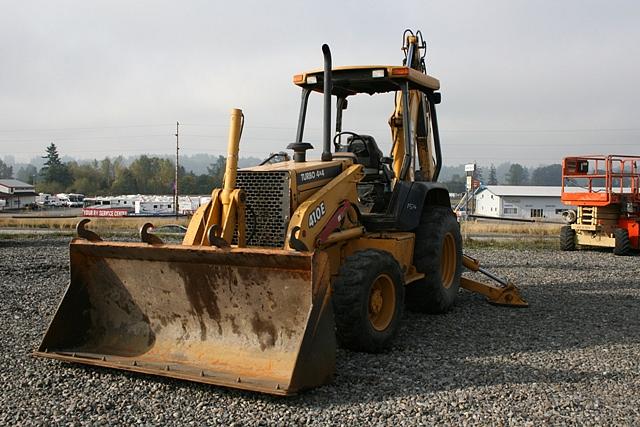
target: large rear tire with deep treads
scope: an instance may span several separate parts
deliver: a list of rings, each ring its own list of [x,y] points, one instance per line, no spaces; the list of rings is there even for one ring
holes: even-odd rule
[[[576,249],[576,245],[575,241],[576,237],[576,232],[569,226],[562,226],[560,232],[560,247],[562,251],[573,251]]]
[[[613,252],[616,255],[623,256],[630,255],[632,249],[628,231],[626,229],[618,228],[614,230],[615,244]]]
[[[354,253],[346,259],[333,283],[334,292],[332,297],[336,327],[336,338],[341,347],[351,350],[378,353],[390,348],[399,328],[403,313],[405,289],[402,271],[399,264],[391,254],[381,250],[369,249]]]
[[[459,289],[462,270],[462,241],[459,225],[454,214],[450,208],[442,206],[426,206],[423,211],[419,225],[415,231],[415,243],[413,261],[418,272],[424,273],[425,277],[408,285],[406,291],[406,303],[408,310],[436,314],[445,313],[454,305]]]

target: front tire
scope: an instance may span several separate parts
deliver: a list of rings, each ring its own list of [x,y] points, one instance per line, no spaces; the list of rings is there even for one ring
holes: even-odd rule
[[[423,211],[420,223],[415,231],[414,264],[418,272],[424,273],[425,277],[407,286],[407,307],[413,311],[435,314],[445,313],[451,309],[455,302],[459,289],[462,270],[462,241],[459,224],[450,208],[442,206],[426,206]]]
[[[613,252],[616,255],[621,256],[625,256],[631,254],[631,243],[629,237],[628,231],[626,229],[618,228],[614,230],[615,244]]]
[[[398,263],[392,255],[384,251],[370,249],[357,252],[346,258],[334,282],[333,301],[337,340],[341,347],[352,350],[373,353],[382,352],[390,348],[399,328],[403,313],[405,289],[402,271]]]
[[[560,247],[562,251],[574,251],[576,248],[575,240],[576,232],[569,226],[562,226],[560,232]]]

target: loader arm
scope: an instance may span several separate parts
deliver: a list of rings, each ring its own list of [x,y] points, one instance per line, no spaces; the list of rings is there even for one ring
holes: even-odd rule
[[[233,234],[237,226],[238,247],[246,247],[245,195],[242,190],[235,188],[237,172],[239,145],[244,119],[241,109],[233,109],[231,113],[231,119],[223,188],[212,190],[211,200],[196,211],[190,222],[183,241],[183,245],[194,246],[211,246],[226,247],[230,245],[233,238]]]
[[[359,165],[351,165],[339,175],[305,201],[295,211],[288,226],[285,249],[292,249],[304,251],[312,251],[317,245],[317,238],[341,206],[345,200],[354,205],[358,200],[356,184],[363,178],[363,167]]]

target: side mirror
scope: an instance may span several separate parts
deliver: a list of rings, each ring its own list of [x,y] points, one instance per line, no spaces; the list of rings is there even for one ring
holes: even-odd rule
[[[441,93],[437,92],[433,92],[430,97],[431,101],[435,104],[440,104],[441,102]]]

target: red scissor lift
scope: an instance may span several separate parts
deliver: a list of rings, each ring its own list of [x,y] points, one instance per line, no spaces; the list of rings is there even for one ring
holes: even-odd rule
[[[627,255],[634,249],[640,249],[640,191],[640,157],[623,155],[586,155],[588,156],[567,157],[562,160],[562,192],[561,199],[564,204],[577,207],[577,210],[567,212],[565,216],[570,225],[562,227],[560,238],[562,250],[575,250],[577,245],[584,246],[611,247],[616,255]]]

